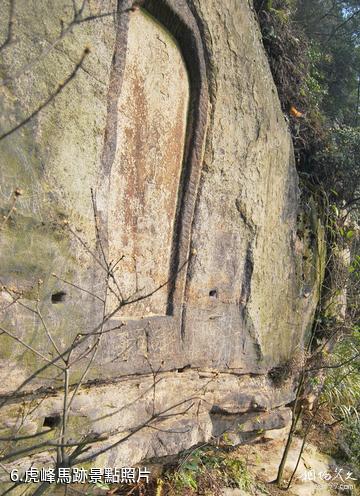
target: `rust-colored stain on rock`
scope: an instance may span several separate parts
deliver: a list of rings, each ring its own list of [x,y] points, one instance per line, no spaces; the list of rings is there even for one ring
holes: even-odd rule
[[[131,14],[129,30],[124,79],[118,106],[117,150],[112,170],[109,207],[109,235],[111,256],[115,258],[123,255],[121,282],[126,296],[139,292],[148,292],[168,280],[172,239],[184,149],[189,93],[188,75],[179,49],[170,34],[148,15],[138,11]],[[139,303],[128,308],[126,316],[165,315],[167,302],[167,288],[165,287],[144,303]]]

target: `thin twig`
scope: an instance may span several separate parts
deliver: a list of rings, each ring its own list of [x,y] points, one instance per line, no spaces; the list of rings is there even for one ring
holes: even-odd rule
[[[7,33],[6,37],[4,41],[0,46],[0,51],[2,50],[12,42],[13,38],[13,32],[14,18],[15,4],[15,0],[10,0],[9,7],[9,17],[7,29]]]
[[[64,386],[63,409],[62,417],[61,438],[61,444],[64,445],[60,448],[61,458],[58,462],[58,465],[62,464],[62,465],[66,464],[65,450],[64,446],[66,442],[67,427],[68,411],[68,405],[69,383],[69,364],[68,359],[66,363],[66,367],[64,371]]]
[[[72,20],[70,24],[65,28],[62,22],[60,36],[50,43],[48,47],[45,49],[38,55],[34,57],[28,62],[21,67],[19,69],[16,73],[1,80],[0,81],[0,85],[6,85],[15,80],[32,69],[37,64],[43,59],[47,57],[51,52],[66,36],[72,32],[73,28],[81,24],[97,20],[101,20],[108,17],[113,17],[130,11],[131,7],[120,11],[116,11],[116,10],[88,16],[82,18],[78,16]]]
[[[335,27],[332,31],[327,40],[328,43],[334,35],[343,27],[352,20],[359,14],[360,14],[360,10],[356,10],[352,15],[347,18],[342,22]]]
[[[195,403],[191,403],[189,407],[184,411],[166,415],[162,415],[180,406],[193,400],[193,398],[189,398],[167,408],[162,412],[154,416],[151,416],[147,421],[132,429],[130,433],[121,438],[121,439],[110,445],[105,447],[98,451],[78,461],[82,463],[89,461],[102,454],[110,450],[123,443],[133,436],[138,432],[151,425],[155,421],[161,419],[166,419],[175,416],[184,415]]]
[[[340,368],[352,362],[357,358],[360,356],[360,352],[358,353],[357,353],[353,356],[347,360],[338,364],[332,365],[326,365],[318,367],[307,369],[306,368],[306,372],[308,372],[326,369],[335,369]]]
[[[68,225],[68,228],[71,233],[80,243],[85,249],[93,258],[100,266],[105,272],[107,272],[107,268],[106,268],[95,254],[81,238],[81,237],[77,235],[75,231]]]
[[[16,341],[36,355],[38,356],[50,364],[62,370],[64,369],[59,365],[55,363],[52,363],[52,361],[46,357],[41,353],[25,342],[20,338],[15,335],[6,329],[4,327],[0,326],[0,330],[7,335]]]
[[[103,299],[97,295],[84,288],[80,287],[80,286],[75,284],[60,277],[54,273],[51,275],[56,278],[56,279],[81,291],[86,293],[95,298],[103,302]]]
[[[100,332],[94,347],[94,352],[91,357],[83,373],[78,382],[67,407],[66,414],[68,414],[75,397],[83,382],[95,359],[100,343],[104,328],[104,319],[106,311],[106,307],[108,294],[107,290],[109,281],[109,276],[107,276],[105,283],[105,292],[103,300],[103,314],[102,325],[100,329]],[[106,257],[105,259],[104,258],[106,264]]]
[[[48,367],[54,364],[59,360],[67,356],[69,352],[81,344],[90,337],[94,335],[100,334],[99,332],[107,322],[119,312],[122,307],[131,303],[133,303],[130,301],[120,303],[115,309],[105,316],[105,318],[88,333],[82,335],[77,341],[72,343],[66,350],[46,364],[38,369],[22,382],[10,396],[5,397],[3,401],[0,404],[0,409],[4,406],[10,398],[20,391],[36,377],[43,372],[48,369]],[[186,265],[192,255],[190,255],[188,259],[181,265],[177,272],[170,277],[167,281],[145,295],[133,301],[133,302],[142,300],[147,297],[151,296],[171,282]],[[100,331],[102,333],[107,331]]]
[[[53,430],[54,429],[50,428],[49,429],[29,435],[19,436],[0,437],[0,441],[2,442],[11,441],[17,442],[18,441],[30,439],[37,437],[39,437],[47,434]]]
[[[39,307],[38,300],[36,303],[36,314],[39,318],[43,327],[48,338],[49,339],[58,355],[61,356],[61,353],[54,339],[53,338],[51,333],[43,317]]]
[[[107,271],[109,271],[109,264],[108,264],[103,245],[102,240],[100,234],[100,230],[97,211],[96,198],[93,188],[90,189],[93,210],[94,220],[95,225],[96,239],[99,246]]]
[[[74,69],[70,75],[66,78],[64,82],[59,84],[57,88],[41,105],[26,118],[18,124],[12,128],[1,135],[0,136],[0,141],[8,137],[28,123],[53,101],[75,77],[77,73],[81,67],[86,57],[90,52],[88,48],[85,48],[82,55],[80,61],[76,65]]]
[[[75,447],[75,448],[79,446],[79,442],[66,442],[66,443],[48,440],[41,443],[36,444],[32,446],[28,446],[15,451],[9,453],[1,457],[0,456],[0,461],[2,462],[21,455],[32,452],[33,450],[37,450],[41,448],[47,447],[52,449],[59,448],[70,448]],[[90,438],[86,443],[86,444],[90,445],[106,439],[106,437],[97,435]],[[58,439],[61,441],[61,435]]]

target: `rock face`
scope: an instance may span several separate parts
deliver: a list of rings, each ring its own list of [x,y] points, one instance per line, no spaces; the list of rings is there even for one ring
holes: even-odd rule
[[[96,464],[119,465],[174,453],[215,436],[239,423],[256,432],[256,419],[261,412],[261,429],[283,428],[289,415],[284,405],[293,399],[291,379],[275,387],[268,372],[301,353],[317,302],[319,282],[323,273],[321,231],[316,219],[298,229],[299,202],[298,183],[290,137],[266,59],[254,13],[248,1],[181,0],[143,1],[140,9],[131,1],[89,0],[74,14],[71,1],[16,1],[13,42],[1,49],[0,124],[1,208],[4,219],[0,235],[3,321],[1,338],[1,417],[5,435],[37,433],[62,421],[65,367],[69,371],[68,438],[78,439],[90,432],[107,437],[92,448],[102,453]],[[9,22],[4,17],[1,21],[2,38],[6,37]],[[11,193],[17,188],[24,190],[20,196]],[[39,401],[38,409],[28,406]]]

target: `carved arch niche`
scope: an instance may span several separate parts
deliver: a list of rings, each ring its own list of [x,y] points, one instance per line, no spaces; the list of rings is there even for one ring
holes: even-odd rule
[[[108,122],[102,164],[101,182],[103,201],[107,206],[106,218],[109,258],[113,260],[124,256],[117,271],[124,296],[144,294],[168,281],[170,282],[152,296],[132,305],[127,306],[118,318],[127,322],[127,327],[139,327],[139,319],[146,319],[146,325],[155,325],[158,331],[174,329],[174,335],[180,336],[182,308],[187,268],[180,270],[189,255],[191,228],[200,174],[206,123],[208,98],[205,65],[201,37],[195,18],[184,0],[144,0],[139,8],[128,0],[119,3],[118,29],[113,64],[108,109],[112,116]]]

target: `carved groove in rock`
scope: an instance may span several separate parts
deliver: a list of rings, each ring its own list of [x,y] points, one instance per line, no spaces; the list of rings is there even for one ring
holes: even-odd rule
[[[149,16],[138,10],[130,15],[125,72],[117,110],[118,114],[116,151],[110,175],[109,217],[109,259],[124,257],[120,265],[119,283],[125,295],[134,294],[142,288],[148,291],[163,284],[169,277],[172,237],[184,151],[189,91],[187,71],[179,49],[170,34]],[[138,317],[152,315],[166,315],[168,287],[165,286],[151,297],[126,308],[126,317]]]
[[[102,226],[102,236],[106,241],[107,253],[112,260],[121,258],[121,285],[126,296],[143,294],[164,284],[152,297],[128,307],[122,318],[135,318],[165,315],[174,317],[174,323],[165,322],[175,330],[180,324],[187,261],[189,256],[190,233],[201,166],[207,109],[207,83],[202,43],[196,22],[188,6],[179,2],[158,2],[144,1],[141,10],[131,10],[131,2],[120,2],[117,34],[108,99],[108,118],[97,192],[98,213]]]

